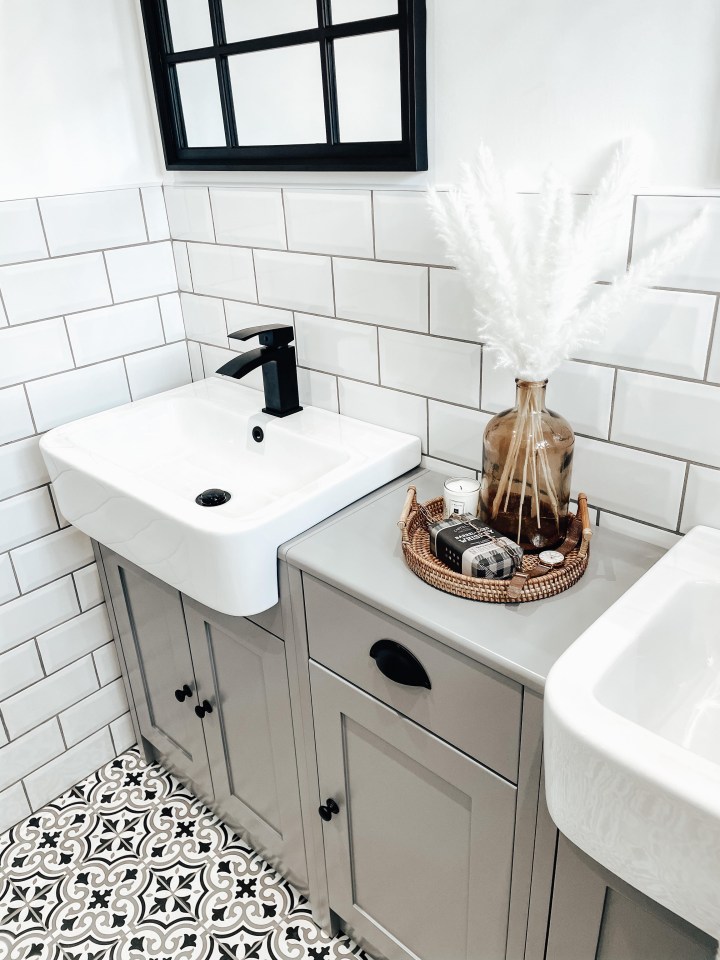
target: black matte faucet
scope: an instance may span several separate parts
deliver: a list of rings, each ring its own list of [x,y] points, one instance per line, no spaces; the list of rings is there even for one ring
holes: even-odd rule
[[[278,326],[270,324],[258,326],[237,331],[228,335],[232,338],[245,341],[259,335],[260,347],[237,356],[218,369],[217,373],[239,379],[258,367],[262,366],[265,400],[263,412],[279,417],[284,417],[302,410],[299,401],[295,348],[290,345],[294,337],[293,326]]]

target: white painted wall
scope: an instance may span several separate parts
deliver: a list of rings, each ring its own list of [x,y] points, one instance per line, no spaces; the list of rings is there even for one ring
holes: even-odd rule
[[[713,0],[511,0],[432,0],[434,19],[435,124],[434,175],[439,182],[457,179],[458,158],[467,155],[481,138],[490,145],[503,165],[517,164],[521,188],[532,189],[546,164],[554,161],[580,189],[593,186],[608,143],[637,130],[649,136],[655,147],[645,187],[671,189],[720,185],[720,4]]]
[[[159,183],[164,169],[156,145],[154,113],[143,60],[145,55],[135,0],[0,0],[0,199],[13,199],[128,185]]]
[[[430,171],[426,174],[345,174],[291,173],[169,174],[168,182],[245,182],[421,185],[456,181],[460,160],[469,156],[481,139],[491,146],[502,164],[517,167],[519,189],[534,189],[544,168],[553,161],[579,190],[591,187],[607,156],[607,145],[636,130],[648,136],[655,150],[641,189],[672,193],[720,186],[720,4],[715,0],[474,0],[428,0],[428,75]]]

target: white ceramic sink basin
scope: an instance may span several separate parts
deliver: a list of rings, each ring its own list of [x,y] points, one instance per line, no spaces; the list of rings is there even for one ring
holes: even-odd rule
[[[641,891],[715,937],[720,936],[720,530],[697,526],[602,616],[566,651],[549,673],[545,699],[545,751],[547,800],[552,819],[567,837],[597,861]]]
[[[228,380],[211,378],[55,428],[42,438],[41,447],[63,515],[76,527],[142,568],[215,610],[233,615],[251,615],[273,606],[278,600],[276,553],[280,544],[420,463],[420,441],[414,437],[311,407],[283,419],[262,414],[263,394]],[[194,499],[207,488],[221,488],[231,493],[231,499],[218,507],[202,507]],[[265,438],[259,443],[251,437],[254,426],[261,426]]]

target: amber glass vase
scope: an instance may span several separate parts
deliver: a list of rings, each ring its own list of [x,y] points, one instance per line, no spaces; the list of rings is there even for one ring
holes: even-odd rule
[[[516,405],[492,418],[485,428],[480,513],[483,521],[529,550],[550,548],[562,542],[566,533],[574,441],[573,430],[564,418],[545,408],[546,381],[527,381],[517,379],[516,384]]]

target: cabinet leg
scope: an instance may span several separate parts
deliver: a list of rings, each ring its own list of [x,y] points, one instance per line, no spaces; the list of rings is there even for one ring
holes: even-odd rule
[[[138,743],[140,753],[144,761],[149,764],[154,763],[156,760],[154,749],[149,741],[144,736],[140,736]]]

